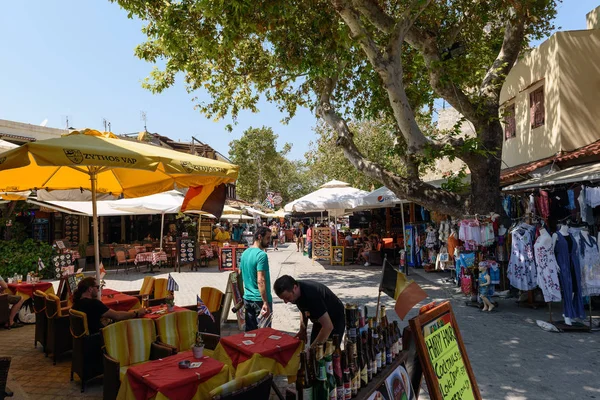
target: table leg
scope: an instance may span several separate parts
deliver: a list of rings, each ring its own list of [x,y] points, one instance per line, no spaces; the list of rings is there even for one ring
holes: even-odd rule
[[[147,270],[144,272],[147,273],[153,274],[156,272],[153,269],[154,263],[153,265],[150,261],[147,266]]]
[[[273,382],[272,380],[271,385],[272,389],[276,396],[281,400],[285,400],[285,399],[281,392],[277,386],[274,380]]]

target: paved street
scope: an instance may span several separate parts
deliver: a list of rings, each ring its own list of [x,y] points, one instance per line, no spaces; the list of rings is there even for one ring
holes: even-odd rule
[[[535,319],[547,320],[547,309],[534,310],[517,307],[514,300],[500,300],[499,313],[485,314],[472,307],[466,307],[453,288],[442,281],[446,274],[437,273],[427,274],[421,271],[412,271],[412,277],[419,282],[434,300],[451,299],[459,325],[483,398],[493,400],[569,399],[587,399],[600,398],[600,349],[597,333],[547,333],[535,325]],[[91,383],[84,396],[80,396],[78,383],[69,381],[70,359],[67,354],[55,367],[39,350],[33,349],[33,326],[20,329],[0,332],[0,353],[14,357],[8,384],[16,393],[16,399],[58,399],[101,398],[102,390],[100,383]],[[377,300],[377,287],[381,267],[345,266],[322,266],[304,257],[293,248],[283,244],[281,251],[268,250],[272,283],[279,275],[288,274],[300,279],[313,279],[325,283],[345,302],[354,302],[367,305],[372,316]],[[176,304],[194,304],[196,295],[202,286],[214,286],[224,291],[228,273],[220,273],[216,267],[210,267],[197,272],[172,273],[181,288],[176,295]],[[299,315],[295,306],[287,305],[275,298],[273,328],[292,333],[297,330]],[[106,282],[109,287],[119,290],[139,289],[144,273],[116,274],[109,272]],[[393,300],[384,295],[382,300],[389,308],[388,319],[397,320],[392,310]],[[234,332],[233,324],[228,324],[228,330]],[[422,390],[422,398],[429,398]],[[161,273],[155,277],[168,276]]]

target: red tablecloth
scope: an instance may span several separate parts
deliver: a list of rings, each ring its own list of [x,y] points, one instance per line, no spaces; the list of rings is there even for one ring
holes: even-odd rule
[[[167,262],[167,257],[166,252],[162,251],[160,252],[150,252],[138,253],[133,263],[137,264],[141,262],[149,262],[153,265],[155,265],[159,262]]]
[[[163,359],[132,366],[127,369],[127,377],[132,390],[135,394],[136,399],[147,399],[159,392],[171,399],[189,399],[193,398],[200,384],[221,372],[224,366],[221,362],[208,357],[204,357],[200,359],[195,359],[191,351],[186,351]],[[184,360],[188,360],[191,362],[203,362],[199,368],[191,369],[179,369],[178,363]]]
[[[221,345],[227,353],[235,369],[238,364],[250,359],[255,354],[260,354],[261,356],[270,358],[275,360],[285,367],[298,348],[300,341],[294,337],[271,328],[261,328],[247,333],[256,334],[256,337],[246,337],[244,333],[226,337],[221,337],[220,342]],[[255,343],[251,345],[245,345],[242,342],[248,340]],[[280,336],[281,338],[277,340],[269,338],[270,335]]]
[[[136,304],[139,304],[139,300],[135,297],[128,295],[122,293],[105,287],[102,291],[101,301],[109,308],[118,311],[128,311],[132,309]]]
[[[167,308],[162,306],[163,305],[159,305],[157,306],[149,307],[149,308],[152,312],[148,314],[144,315],[143,319],[144,318],[152,319],[156,319],[169,313],[167,310]],[[178,306],[174,306],[172,313],[173,312],[190,311],[190,310]],[[153,313],[160,310],[164,310],[166,312],[162,313]]]
[[[33,297],[33,293],[38,290],[45,292],[53,285],[49,282],[45,282],[29,283],[23,282],[19,284],[15,283],[8,284],[9,290],[14,294],[23,293],[30,297]]]

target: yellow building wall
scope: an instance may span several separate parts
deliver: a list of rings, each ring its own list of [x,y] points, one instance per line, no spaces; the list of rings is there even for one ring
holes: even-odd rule
[[[557,58],[560,71],[559,90],[559,96],[561,127],[561,150],[570,151],[594,142],[600,139],[600,30],[584,30],[561,32],[556,35],[558,46]]]
[[[515,103],[516,136],[503,141],[503,168],[513,167],[521,164],[548,157],[556,153],[560,148],[560,114],[558,86],[559,76],[559,69],[556,61],[557,43],[555,35],[519,60],[510,72],[502,89],[500,99],[501,107],[507,107]],[[531,128],[529,94],[541,86],[544,86],[545,124],[532,130]]]

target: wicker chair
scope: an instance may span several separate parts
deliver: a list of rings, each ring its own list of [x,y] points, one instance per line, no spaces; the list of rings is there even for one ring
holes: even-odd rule
[[[127,368],[131,365],[167,357],[173,354],[173,349],[155,343],[156,333],[154,322],[150,319],[130,319],[109,325],[102,329],[104,357],[103,399],[108,400],[116,399],[122,378],[126,375]]]
[[[137,252],[135,248],[129,248],[127,251],[127,261],[133,265],[137,272],[138,270],[139,272],[139,266],[136,264],[135,263]]]
[[[0,400],[2,400],[8,397],[12,397],[13,393],[7,386],[8,373],[10,368],[11,358],[9,357],[0,357]]]
[[[88,328],[87,315],[83,312],[71,309],[69,310],[70,322],[70,330],[73,340],[73,350],[71,372],[71,382],[74,378],[74,374],[77,374],[81,381],[81,392],[84,392],[86,382],[94,378],[103,374],[102,340],[102,336],[100,332],[90,335]]]
[[[46,349],[47,343],[48,321],[45,311],[46,310],[45,299],[45,293],[39,290],[36,290],[33,295],[33,305],[34,313],[36,314],[35,329],[34,347],[36,347],[38,342],[41,344],[43,349],[47,357]]]
[[[70,334],[69,317],[68,313],[69,307],[61,308],[61,303],[59,298],[52,294],[46,294],[45,299],[46,315],[48,320],[47,343],[46,350],[48,354],[52,354],[53,364],[56,365],[57,357],[68,351],[72,350],[73,342]]]
[[[256,371],[235,379],[212,390],[209,394],[213,400],[242,400],[246,399],[261,400],[268,400],[270,397],[270,391],[273,380],[273,376],[268,370],[265,369]]]
[[[113,257],[109,246],[101,246],[99,250],[100,257],[103,263],[106,260],[108,260],[107,266],[110,267],[111,263],[112,263]]]
[[[183,311],[164,315],[154,320],[156,327],[158,338],[158,343],[167,347],[171,347],[175,353],[189,350],[194,344],[198,327],[198,316],[197,312],[189,311]]]
[[[8,299],[8,294],[0,294],[0,326],[2,326],[8,323],[10,317],[10,313]]]

